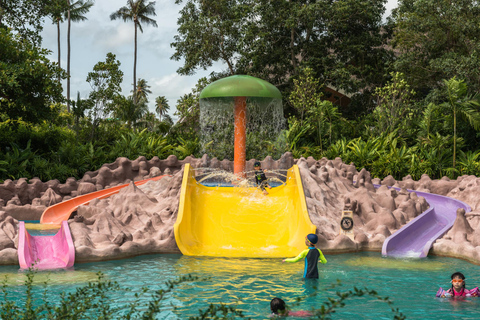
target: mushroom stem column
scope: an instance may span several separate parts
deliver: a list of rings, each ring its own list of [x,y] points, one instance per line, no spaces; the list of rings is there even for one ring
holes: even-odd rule
[[[246,151],[246,97],[235,97],[234,120],[234,174],[239,175],[237,176],[245,177]]]

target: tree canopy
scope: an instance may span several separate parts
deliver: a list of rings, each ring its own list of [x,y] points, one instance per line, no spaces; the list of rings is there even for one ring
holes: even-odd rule
[[[393,42],[394,48],[398,50],[399,54],[394,67],[406,76],[408,81],[416,91],[425,95],[443,86],[443,80],[455,77],[465,80],[471,92],[477,92],[480,88],[480,43],[478,36],[480,32],[480,25],[479,21],[480,9],[478,1],[466,0],[457,0],[453,3],[448,0],[399,0],[397,9],[393,12],[394,33]]]
[[[48,50],[39,48],[31,44],[29,41],[22,39],[20,35],[15,35],[7,29],[0,28],[0,113],[6,114],[10,120],[22,120],[37,123],[47,119],[51,119],[55,115],[55,111],[51,105],[63,101],[61,82],[57,82],[57,77],[65,78],[65,74],[53,63],[47,58]]]
[[[8,163],[8,171],[0,169],[0,178],[38,177],[42,178],[76,177],[120,156],[167,156],[172,153],[181,158],[191,155],[202,157],[199,103],[200,94],[207,84],[226,76],[241,74],[261,78],[276,86],[281,91],[287,127],[277,126],[280,133],[271,138],[256,132],[247,136],[248,153],[259,160],[266,155],[276,157],[288,149],[295,157],[340,158],[346,163],[354,162],[358,169],[365,167],[373,176],[382,178],[390,174],[397,179],[409,174],[416,180],[426,173],[435,178],[480,173],[480,62],[478,58],[480,51],[480,4],[473,0],[399,0],[391,18],[384,19],[386,0],[175,0],[181,5],[177,33],[171,46],[175,49],[172,59],[183,62],[177,73],[187,76],[222,62],[224,69],[198,81],[194,88],[170,106],[165,96],[157,94],[154,100],[148,98],[152,91],[146,77],[136,77],[136,30],[148,24],[156,26],[154,2],[146,0],[127,0],[127,5],[114,12],[109,18],[135,22],[134,80],[133,95],[121,94],[123,74],[115,54],[108,53],[106,59],[97,63],[86,79],[92,88],[86,99],[79,97],[69,112],[69,88],[67,84],[67,106],[63,105],[61,82],[65,75],[58,65],[47,60],[48,51],[41,49],[40,30],[45,16],[50,16],[57,25],[66,18],[63,14],[69,4],[70,20],[76,20],[76,9],[82,10],[80,20],[93,2],[89,0],[62,1],[58,0],[0,0],[0,163]],[[212,143],[204,150],[212,157],[231,158],[230,145],[220,146]],[[178,121],[174,124],[167,111],[171,108]],[[148,111],[148,100],[154,105],[157,114]],[[215,134],[225,137],[219,129]]]
[[[301,65],[311,67],[320,81],[350,93],[368,90],[385,82],[385,75],[394,55],[384,46],[388,38],[388,32],[383,28],[382,17],[385,11],[385,0],[294,1],[242,0],[203,1],[195,0],[188,0],[180,13],[178,32],[171,46],[176,49],[172,59],[179,61],[184,58],[184,65],[177,70],[181,74],[190,75],[200,68],[206,69],[216,62],[223,62],[227,67],[226,74],[248,74],[267,80],[277,86],[291,85],[291,77],[298,75]]]
[[[111,20],[119,19],[123,19],[124,22],[133,21],[135,33],[134,38],[134,57],[133,80],[133,88],[134,92],[137,88],[136,81],[137,48],[137,28],[143,33],[142,24],[158,27],[156,21],[148,16],[156,15],[154,4],[155,6],[155,1],[149,2],[145,0],[127,0],[127,5],[120,8],[109,16]],[[136,95],[134,95],[132,100],[136,101]]]
[[[41,0],[0,0],[0,27],[9,27],[22,38],[31,42],[36,45],[40,45],[42,39],[40,34],[43,29],[43,22],[45,17],[49,15],[48,2]]]
[[[120,62],[118,61],[113,53],[108,53],[105,62],[99,62],[93,67],[93,72],[89,72],[86,80],[89,82],[92,88],[92,92],[90,93],[89,98],[93,103],[94,106],[91,113],[91,117],[95,121],[99,118],[105,118],[113,109],[114,105],[114,101],[121,91],[121,84],[123,80],[123,73],[120,69]]]

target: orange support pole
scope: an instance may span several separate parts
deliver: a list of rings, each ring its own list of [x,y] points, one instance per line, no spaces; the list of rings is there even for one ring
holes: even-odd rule
[[[237,176],[245,177],[246,153],[246,97],[235,97],[234,120],[234,174],[239,175]]]

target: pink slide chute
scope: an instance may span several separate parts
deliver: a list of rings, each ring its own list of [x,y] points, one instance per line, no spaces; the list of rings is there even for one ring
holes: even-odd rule
[[[54,236],[33,236],[26,230],[24,221],[19,221],[19,234],[18,255],[20,267],[22,269],[27,269],[31,267],[41,270],[48,269],[68,268],[73,266],[75,258],[75,249],[69,227],[67,221],[63,221],[59,230]]]
[[[119,192],[124,187],[128,186],[128,184],[121,185],[101,190],[83,195],[78,196],[72,199],[58,203],[47,208],[42,214],[40,221],[41,224],[60,224],[64,221],[68,220],[72,212],[76,210],[78,206],[88,204],[91,200],[96,199],[103,199],[108,197]],[[163,176],[159,176],[135,182],[137,186],[144,184],[149,181],[156,181],[164,177],[166,175],[161,175]]]
[[[78,196],[72,199],[58,203],[47,208],[42,214],[40,221],[41,224],[52,224],[61,225],[60,229],[54,236],[31,236],[27,230],[23,221],[19,221],[19,232],[18,255],[19,263],[21,269],[27,269],[31,267],[44,270],[49,269],[68,268],[74,266],[75,256],[75,249],[73,241],[67,221],[72,213],[77,210],[78,206],[87,204],[94,199],[103,199],[117,193],[123,188],[128,186],[128,184],[117,186],[83,195]],[[144,184],[149,181],[161,180],[165,175],[155,177],[135,182],[137,186]]]

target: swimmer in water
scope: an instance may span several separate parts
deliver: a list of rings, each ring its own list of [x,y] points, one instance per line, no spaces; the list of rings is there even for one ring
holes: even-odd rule
[[[286,304],[283,299],[277,298],[273,298],[270,303],[270,308],[272,313],[271,316],[274,317],[284,317],[288,316],[297,317],[309,317],[313,315],[311,312],[307,311],[292,311],[287,308]]]
[[[452,284],[451,288],[446,291],[441,288],[438,291],[436,295],[438,297],[477,297],[480,295],[480,291],[478,287],[468,290],[466,287],[465,276],[460,272],[456,272],[451,275],[451,284]]]

